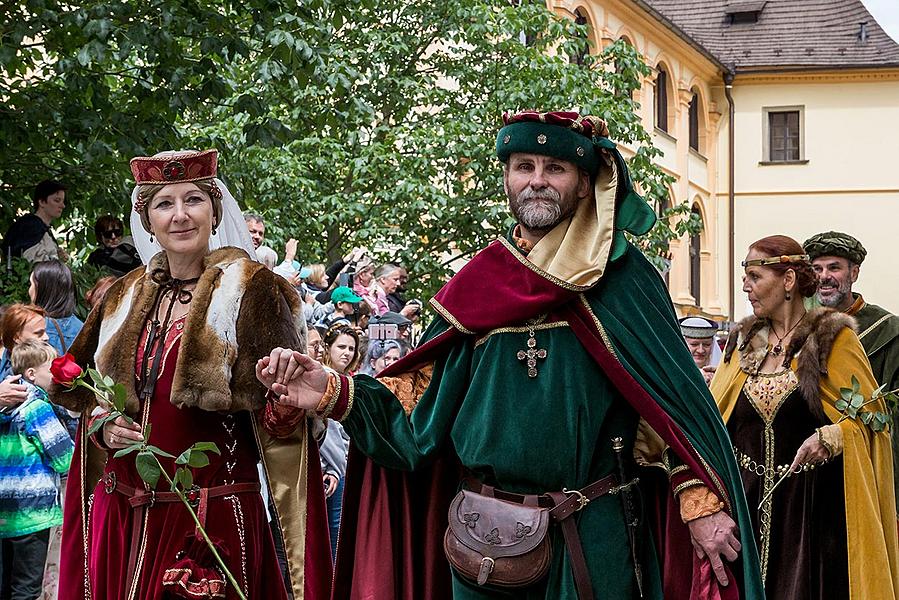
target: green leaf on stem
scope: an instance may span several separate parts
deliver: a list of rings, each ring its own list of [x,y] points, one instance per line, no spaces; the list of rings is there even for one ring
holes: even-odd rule
[[[103,388],[103,376],[95,369],[89,367],[87,371],[95,387],[99,388]]]
[[[188,463],[190,467],[197,468],[202,468],[207,466],[210,464],[210,460],[205,452],[199,451],[191,451],[190,457]]]
[[[176,457],[161,449],[156,446],[150,445],[146,445],[146,451],[154,455],[173,459]]]
[[[865,402],[865,398],[862,394],[858,393],[853,393],[852,398],[851,405],[856,408],[860,408]]]
[[[88,430],[88,435],[93,435],[105,426],[105,424],[113,420],[118,416],[114,413],[110,413],[105,416],[93,422],[90,426]]]
[[[849,405],[848,401],[843,399],[842,399],[835,401],[835,407],[841,412],[845,411],[845,410]]]
[[[112,387],[113,395],[113,404],[118,411],[123,412],[125,408],[127,393],[124,385],[120,384],[116,384]]]
[[[131,445],[125,448],[121,449],[114,454],[114,458],[120,458],[136,451],[140,451],[143,447],[143,443],[139,442]]]
[[[139,475],[144,482],[152,489],[156,488],[159,479],[161,475],[161,469],[157,460],[148,449],[139,452],[135,460],[135,465]]]
[[[863,423],[867,425],[870,425],[875,415],[873,412],[863,412],[860,417]]]
[[[854,394],[858,394],[860,390],[860,383],[856,376],[852,374],[851,380],[851,384]]]
[[[171,489],[174,490],[179,487],[183,491],[190,489],[193,485],[193,476],[189,468],[185,467],[179,467],[176,471],[172,483]]]
[[[191,450],[197,451],[201,451],[206,452],[206,451],[213,452],[216,454],[221,455],[220,451],[216,444],[212,442],[199,442],[191,446]]]

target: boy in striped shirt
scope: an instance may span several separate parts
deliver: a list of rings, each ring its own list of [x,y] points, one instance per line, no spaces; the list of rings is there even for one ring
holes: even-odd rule
[[[0,411],[0,558],[0,583],[0,597],[16,600],[31,600],[40,596],[50,529],[63,523],[59,492],[60,476],[68,472],[74,449],[72,439],[55,414],[45,390],[51,384],[50,364],[57,354],[52,346],[41,340],[29,340],[15,346],[11,353],[12,371],[22,377],[22,382],[27,388],[27,397],[23,404]]]

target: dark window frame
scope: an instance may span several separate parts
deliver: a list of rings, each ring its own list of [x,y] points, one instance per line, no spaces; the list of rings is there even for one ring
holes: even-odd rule
[[[699,117],[699,95],[694,92],[689,105],[689,147],[696,152],[700,152]]]
[[[701,230],[690,237],[690,248],[689,252],[690,258],[690,293],[694,300],[695,307],[701,306],[701,289],[702,279],[701,275],[702,263],[702,249]],[[701,210],[695,204],[690,212],[697,215],[702,219]]]
[[[767,162],[796,162],[802,160],[802,135],[801,128],[802,117],[800,109],[790,109],[786,110],[767,110],[767,117],[768,151]]]
[[[657,69],[658,71],[655,82],[655,127],[661,131],[668,132],[668,91],[667,87],[668,73],[666,69],[660,64]]]

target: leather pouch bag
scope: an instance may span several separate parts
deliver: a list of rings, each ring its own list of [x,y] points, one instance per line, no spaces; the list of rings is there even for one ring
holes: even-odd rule
[[[548,508],[518,504],[462,489],[454,498],[449,509],[449,524],[444,539],[444,550],[451,565],[464,578],[479,585],[487,584],[510,588],[524,587],[534,584],[546,576],[551,562],[552,550],[548,531],[551,518]]]

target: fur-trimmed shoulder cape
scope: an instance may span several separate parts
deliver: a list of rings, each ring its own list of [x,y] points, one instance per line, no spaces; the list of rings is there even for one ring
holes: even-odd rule
[[[196,286],[180,344],[172,389],[172,403],[180,408],[193,407],[213,411],[257,410],[264,405],[264,390],[255,377],[255,362],[276,346],[305,348],[306,326],[299,297],[286,281],[251,259],[243,250],[227,246],[210,253],[204,261],[204,270]],[[134,385],[136,351],[141,331],[150,315],[158,287],[150,275],[156,269],[169,270],[165,253],[158,253],[147,266],[131,271],[111,286],[102,304],[91,312],[70,352],[81,367],[92,365],[102,373],[127,386],[126,412],[137,414],[139,403]],[[79,388],[71,392],[54,394],[54,401],[72,410],[80,411],[93,401],[89,391]]]
[[[828,375],[827,364],[837,337],[844,329],[855,331],[855,321],[850,317],[833,309],[821,307],[811,310],[797,327],[785,352],[783,366],[789,368],[795,357],[796,365],[795,371],[800,384],[801,394],[807,403],[820,405],[819,391],[820,379]],[[729,362],[735,350],[740,349],[739,366],[742,371],[750,375],[757,374],[768,353],[769,321],[751,316],[741,321],[729,335],[723,358],[723,362]]]
[[[846,530],[848,557],[834,557],[834,564],[848,567],[851,600],[894,600],[899,592],[899,554],[889,430],[876,433],[856,419],[840,420],[842,415],[834,405],[841,397],[840,388],[850,387],[853,376],[859,381],[861,394],[870,399],[877,386],[863,348],[854,331],[854,319],[828,308],[811,310],[796,330],[785,354],[784,366],[792,369],[799,379],[801,396],[814,412],[839,425],[843,440],[843,475],[846,511]],[[750,316],[738,324],[731,334],[721,363],[711,384],[711,391],[725,422],[729,421],[748,376],[757,374],[767,352],[769,323]],[[886,407],[882,401],[869,404],[869,410],[886,412]]]

